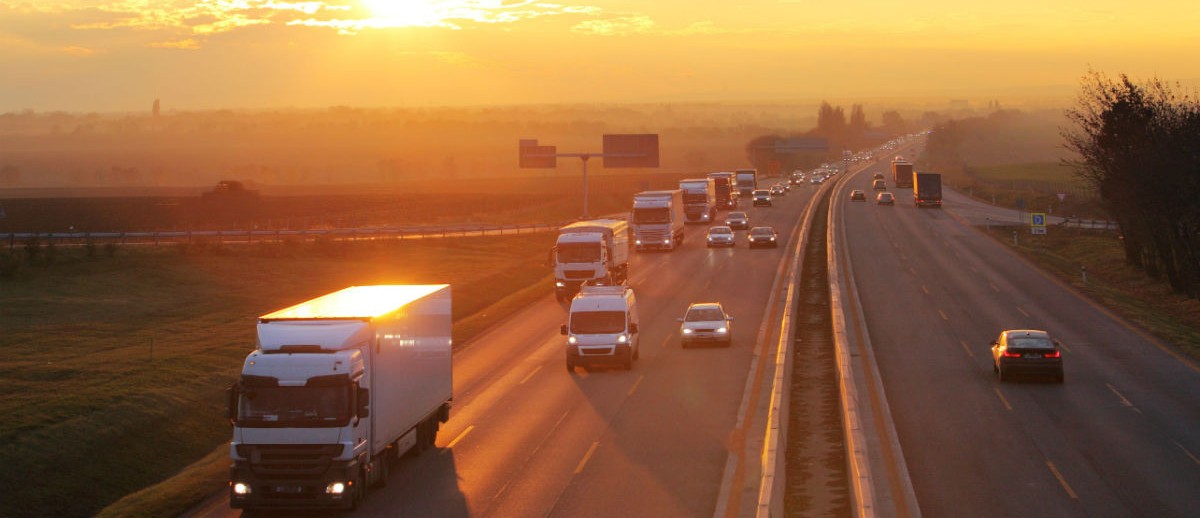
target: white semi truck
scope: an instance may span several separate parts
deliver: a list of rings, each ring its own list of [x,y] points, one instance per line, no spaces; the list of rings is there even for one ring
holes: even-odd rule
[[[634,195],[633,206],[630,219],[633,231],[635,250],[640,251],[651,249],[673,250],[678,246],[682,245],[684,237],[684,221],[685,221],[682,190],[643,191]]]
[[[630,248],[629,225],[627,221],[616,219],[599,219],[575,222],[560,228],[558,238],[551,254],[555,273],[555,294],[558,301],[568,301],[578,292],[580,285],[588,281],[599,281],[609,284],[622,284],[628,279]]]
[[[683,195],[685,219],[686,223],[709,223],[715,220],[717,211],[716,184],[713,178],[680,179],[679,185]]]
[[[384,285],[351,287],[258,317],[258,347],[246,357],[239,380],[229,390],[229,418],[234,428],[231,442],[230,503],[232,508],[356,508],[369,487],[386,485],[390,463],[409,450],[420,451],[433,446],[440,423],[448,420],[452,396],[451,347],[451,286],[443,285]]]

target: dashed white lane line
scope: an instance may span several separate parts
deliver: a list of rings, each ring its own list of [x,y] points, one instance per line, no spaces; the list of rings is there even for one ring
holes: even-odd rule
[[[600,443],[598,441],[593,443],[586,453],[577,466],[574,471],[575,474],[580,474],[586,465],[587,463],[598,447]]]
[[[1046,461],[1048,467],[1067,493],[1070,498],[1077,500],[1078,498],[1077,494],[1076,494],[1068,483],[1052,462]]]
[[[638,378],[628,391],[626,395],[632,396],[635,392],[640,384],[644,379],[644,374]]]
[[[1012,410],[1012,406],[1010,404],[1000,391],[999,388],[993,387],[994,391],[1001,401],[1007,410]]]
[[[519,384],[523,384],[527,382],[531,377],[541,370],[542,366],[540,364],[535,368],[520,381]]]
[[[442,453],[448,452],[457,444],[469,434],[475,427],[474,425],[470,425],[465,429],[456,437],[449,443],[445,447],[442,451]]]

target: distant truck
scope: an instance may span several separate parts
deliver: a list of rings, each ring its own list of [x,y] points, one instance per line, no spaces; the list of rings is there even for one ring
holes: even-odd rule
[[[941,175],[934,173],[913,173],[913,184],[914,202],[917,207],[925,207],[927,206],[940,208],[942,204],[942,190]]]
[[[900,157],[896,157],[898,159],[891,162],[891,167],[892,177],[894,184],[897,188],[907,188],[912,187],[912,182],[914,169],[912,164],[904,160]]]
[[[599,219],[575,222],[560,228],[556,244],[551,253],[555,275],[555,296],[558,301],[568,301],[579,289],[582,284],[588,281],[599,281],[611,284],[619,284],[627,282],[630,252],[630,228],[627,221],[615,219]]]
[[[568,315],[568,322],[562,325],[560,331],[566,337],[566,370],[573,373],[576,366],[590,367],[595,364],[618,365],[629,371],[640,355],[639,325],[638,308],[633,290],[625,286],[584,286],[572,300]]]
[[[685,220],[682,191],[676,190],[645,191],[635,194],[630,219],[634,241],[635,250],[640,251],[651,249],[673,250],[684,242],[684,220]]]
[[[683,194],[684,211],[686,223],[709,223],[715,220],[717,211],[716,184],[713,178],[680,179],[679,186]]]
[[[230,448],[230,505],[234,508],[356,508],[370,486],[386,485],[391,463],[410,450],[418,452],[434,445],[439,424],[448,421],[452,396],[451,343],[451,292],[449,284],[354,286],[258,317],[257,348],[246,357],[239,379],[228,390],[228,416],[234,428]]]
[[[750,198],[754,190],[758,188],[758,176],[757,169],[737,169],[735,172],[739,193],[742,198]]]
[[[728,210],[735,209],[738,205],[739,192],[737,185],[735,173],[731,172],[711,172],[706,177],[713,179],[716,187],[716,201],[718,209],[724,209]]]

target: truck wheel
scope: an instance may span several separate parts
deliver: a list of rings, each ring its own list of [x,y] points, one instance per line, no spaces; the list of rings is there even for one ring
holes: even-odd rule
[[[379,455],[375,462],[377,466],[378,475],[373,487],[378,488],[383,488],[387,486],[388,479],[390,475],[390,452],[385,451],[383,454]]]
[[[364,499],[367,488],[365,484],[365,478],[361,470],[354,481],[350,505],[350,510],[357,510],[363,499]]]

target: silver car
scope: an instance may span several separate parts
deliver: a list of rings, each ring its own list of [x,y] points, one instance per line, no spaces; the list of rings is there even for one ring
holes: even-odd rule
[[[725,219],[726,225],[732,229],[749,229],[749,218],[746,212],[740,211],[733,211],[728,213]]]
[[[681,346],[685,348],[695,343],[716,343],[729,347],[731,343],[732,332],[731,325],[733,318],[725,312],[722,305],[718,302],[692,303],[685,313],[684,317],[677,319],[680,323],[680,334]]]
[[[708,229],[706,243],[707,247],[711,247],[726,246],[731,247],[735,246],[735,235],[731,227],[727,226],[713,226]]]

